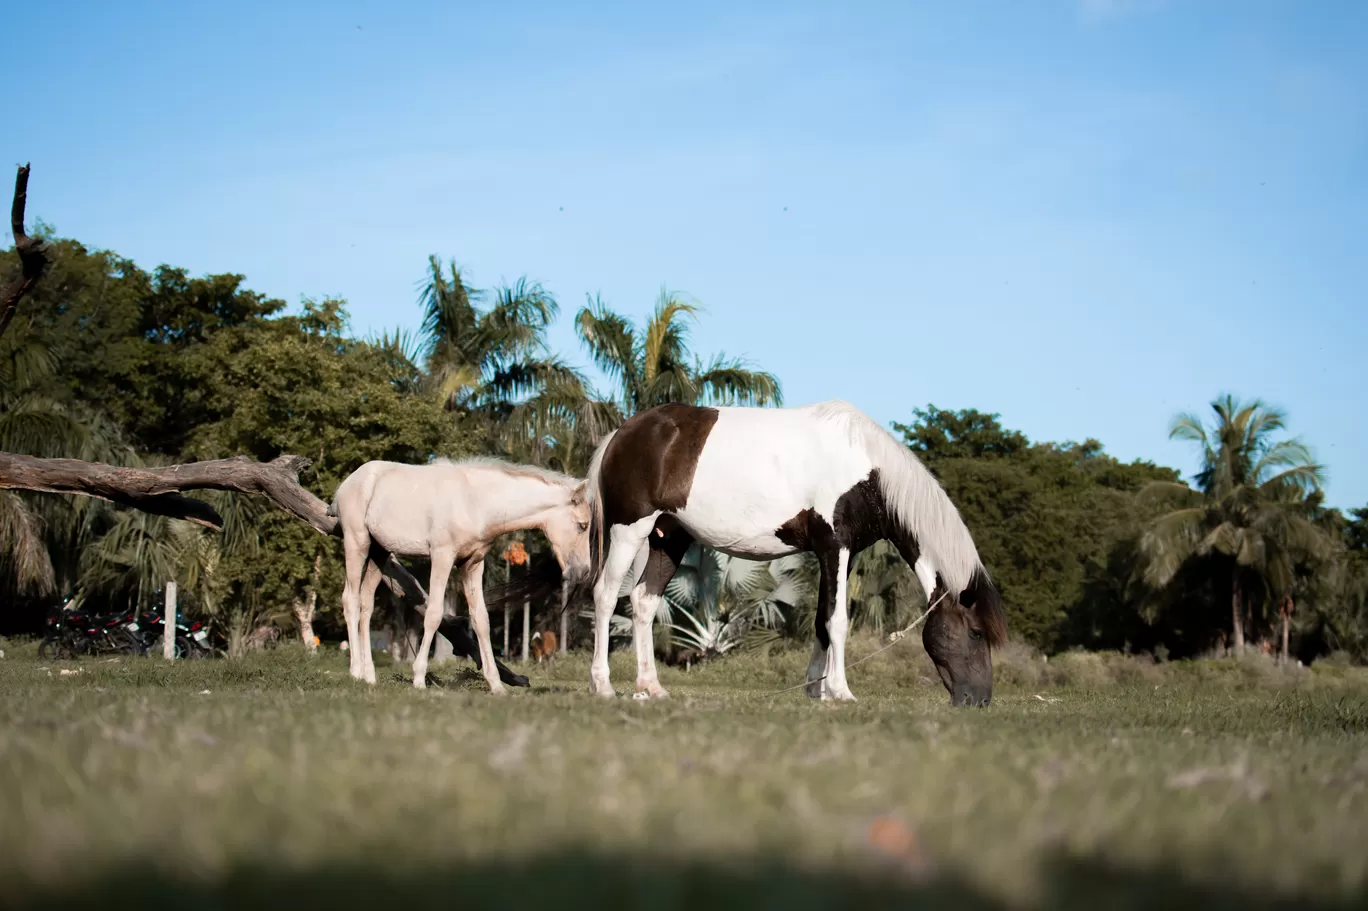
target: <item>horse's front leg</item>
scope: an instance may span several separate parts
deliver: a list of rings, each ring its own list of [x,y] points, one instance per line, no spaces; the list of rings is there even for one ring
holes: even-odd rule
[[[828,631],[831,643],[827,653],[826,686],[827,690],[826,698],[847,701],[856,701],[846,681],[845,650],[849,627],[849,619],[847,601],[847,574],[850,552],[846,547],[840,547],[837,552],[835,562],[835,591]]]
[[[482,558],[468,560],[462,571],[463,592],[470,610],[471,622],[476,638],[480,659],[481,671],[489,686],[491,694],[502,695],[506,693],[493,652],[490,634],[490,624],[486,605],[483,598],[482,581],[484,562]]]
[[[443,617],[446,586],[455,557],[455,552],[451,549],[435,549],[430,554],[431,570],[427,604],[424,614],[424,631],[421,644],[413,663],[414,687],[421,689],[426,687],[426,676],[432,643]]]
[[[611,617],[624,579],[639,557],[644,565],[646,558],[646,542],[659,513],[654,513],[630,525],[614,525],[609,530],[608,537],[610,542],[602,570],[594,586],[594,648],[590,671],[591,693],[610,698],[616,694],[611,684],[608,656]],[[637,637],[634,627],[634,642]]]

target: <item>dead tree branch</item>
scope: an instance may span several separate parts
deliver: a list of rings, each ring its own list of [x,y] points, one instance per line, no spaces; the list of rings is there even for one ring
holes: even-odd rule
[[[240,457],[155,468],[129,468],[69,459],[46,459],[0,452],[0,489],[20,489],[52,493],[71,493],[99,498],[146,512],[187,520],[214,530],[222,530],[222,519],[208,502],[179,495],[186,490],[211,489],[262,495],[324,534],[332,534],[338,520],[326,514],[327,504],[298,484],[298,473],[309,466],[309,459],[286,454],[267,464]]]
[[[48,262],[41,240],[26,235],[24,228],[27,188],[30,166],[26,164],[18,168],[12,205],[11,222],[15,248],[21,263],[21,274],[6,288],[0,310],[0,337],[7,330],[16,312],[19,301],[36,283],[41,276]]]

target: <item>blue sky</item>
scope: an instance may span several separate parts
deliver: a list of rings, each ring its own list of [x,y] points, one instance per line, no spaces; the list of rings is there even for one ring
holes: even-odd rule
[[[992,411],[1036,440],[1100,439],[1112,454],[1193,469],[1189,450],[1165,438],[1171,417],[1228,391],[1280,405],[1329,471],[1332,504],[1368,504],[1368,370],[1362,363],[1368,262],[1368,3],[1136,0],[866,4],[276,3],[45,3],[7,10],[9,72],[23,74],[23,105],[0,126],[0,160],[33,163],[30,217],[141,263],[244,273],[250,286],[296,305],[301,295],[346,297],[358,332],[418,325],[414,291],[430,252],[457,259],[480,287],[525,275],[552,290],[563,308],[552,342],[584,364],[569,323],[589,292],[640,318],[666,285],[705,307],[694,337],[700,350],[746,356],[780,376],[789,404],[844,397],[886,424],[925,404]]]

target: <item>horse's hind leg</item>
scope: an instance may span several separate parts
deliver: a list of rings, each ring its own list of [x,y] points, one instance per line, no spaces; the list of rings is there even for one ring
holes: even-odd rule
[[[360,587],[359,598],[358,632],[360,644],[359,649],[362,668],[362,679],[371,684],[377,682],[370,638],[371,623],[376,592],[382,578],[381,562],[377,561],[377,555],[373,549],[366,563]],[[388,557],[382,552],[381,556]]]
[[[602,570],[594,586],[594,649],[590,672],[592,693],[606,697],[615,696],[610,677],[608,657],[610,622],[624,578],[644,548],[659,513],[653,513],[630,525],[615,525],[608,530],[610,542]]]
[[[692,542],[691,535],[681,530],[664,537],[651,536],[649,556],[639,582],[633,588],[630,595],[634,614],[634,642],[637,658],[636,692],[638,697],[667,698],[669,693],[659,684],[654,653],[653,622],[665,589]]]
[[[490,624],[487,608],[483,599],[482,581],[484,562],[482,557],[469,559],[462,570],[462,583],[480,656],[481,670],[489,686],[491,694],[502,695],[506,693],[494,657],[490,635]]]
[[[829,671],[829,660],[832,649],[831,630],[838,594],[838,565],[839,549],[834,542],[826,542],[815,550],[819,566],[819,582],[818,601],[814,627],[815,641],[806,676],[807,682],[805,692],[810,698],[826,700],[833,696]]]

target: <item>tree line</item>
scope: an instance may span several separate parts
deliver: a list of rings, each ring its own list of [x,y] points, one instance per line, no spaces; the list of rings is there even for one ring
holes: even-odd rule
[[[489,454],[581,475],[601,435],[635,412],[665,402],[783,404],[780,381],[741,359],[695,352],[689,335],[699,309],[664,290],[643,326],[594,297],[572,315],[580,352],[553,352],[546,331],[561,314],[554,295],[528,279],[488,289],[475,288],[455,264],[430,257],[416,299],[422,329],[356,337],[340,299],[304,300],[298,312],[246,288],[240,275],[195,276],[166,264],[148,272],[125,258],[45,234],[50,267],[0,341],[0,451],[150,467],[242,455],[264,461],[292,452],[313,461],[301,482],[326,500],[346,475],[369,458],[407,461]],[[910,419],[891,428],[935,473],[963,514],[1003,592],[1013,636],[1041,649],[1125,649],[1179,657],[1257,646],[1309,659],[1336,652],[1368,660],[1368,509],[1343,514],[1324,505],[1320,469],[1302,443],[1286,437],[1284,415],[1264,404],[1221,397],[1206,420],[1189,414],[1175,421],[1171,433],[1199,448],[1203,468],[1189,485],[1174,470],[1142,461],[1124,463],[1106,454],[1100,442],[1035,443],[984,411],[910,407]],[[223,532],[83,498],[0,490],[0,630],[34,629],[49,606],[71,596],[98,610],[154,599],[167,579],[178,581],[186,607],[239,629],[310,622],[316,604],[320,633],[336,635],[342,582],[341,545],[253,497],[204,492],[224,520]],[[756,565],[695,547],[668,590],[657,639],[667,656],[712,654],[810,636],[816,568],[805,556]],[[877,545],[858,558],[850,583],[853,623],[880,633],[902,627],[926,603],[914,576],[891,549]],[[490,572],[493,580],[545,572],[550,555],[536,536],[523,540],[531,560]],[[586,355],[610,384],[599,389],[573,361]],[[0,252],[0,275],[18,274],[17,254]]]

